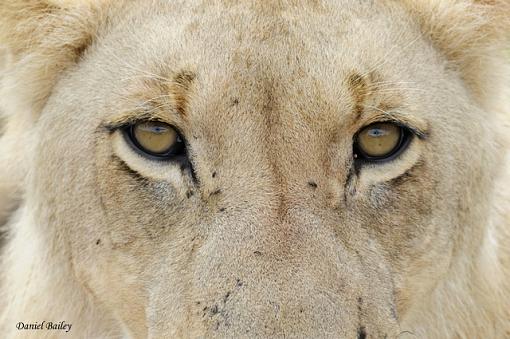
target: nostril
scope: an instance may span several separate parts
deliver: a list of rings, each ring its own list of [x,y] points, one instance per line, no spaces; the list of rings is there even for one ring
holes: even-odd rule
[[[365,328],[363,326],[358,329],[358,333],[357,338],[360,339],[366,339],[366,335],[367,336]]]

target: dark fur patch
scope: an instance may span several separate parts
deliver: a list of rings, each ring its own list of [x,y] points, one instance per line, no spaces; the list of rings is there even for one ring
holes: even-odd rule
[[[367,97],[370,93],[368,79],[364,76],[363,76],[358,73],[352,73],[348,78],[348,82],[349,88],[354,100],[354,111],[356,116],[356,120],[360,118],[364,110],[364,103]]]
[[[174,75],[173,81],[170,85],[169,91],[173,99],[175,108],[182,116],[187,116],[187,109],[189,101],[189,92],[194,80],[197,76],[192,72],[184,70]]]
[[[408,182],[416,181],[418,179],[416,179],[420,172],[424,169],[425,165],[425,164],[422,160],[418,160],[412,167],[402,174],[397,177],[396,177],[389,181],[389,184],[393,186],[399,186],[404,184]]]
[[[357,338],[360,339],[366,339],[367,335],[365,328],[366,327],[361,326],[360,328],[359,326]]]
[[[360,339],[365,339],[367,336],[365,327],[362,324],[361,326],[362,321],[363,311],[363,299],[360,295],[357,300],[358,315],[359,321],[359,325],[357,334],[357,338]]]
[[[278,84],[274,78],[266,78],[260,81],[262,82],[264,93],[264,99],[261,107],[266,128],[263,132],[267,133],[263,139],[267,144],[268,149],[273,148],[272,144],[278,142],[278,139],[282,137],[280,133],[273,133],[278,130],[278,128],[282,126],[281,116],[278,111],[279,110],[278,91]],[[269,162],[270,166],[275,177],[276,184],[279,189],[277,191],[278,199],[279,203],[276,212],[278,220],[283,220],[288,212],[288,203],[284,193],[289,190],[288,189],[287,179],[283,173],[278,158],[270,157]]]
[[[112,163],[120,170],[126,173],[133,179],[137,181],[142,184],[150,184],[151,182],[149,179],[143,176],[136,171],[134,170],[130,167],[120,158],[114,155],[112,155]]]
[[[347,202],[349,197],[353,196],[356,192],[356,188],[354,184],[355,180],[359,173],[359,167],[357,167],[357,165],[355,161],[349,165],[349,170],[346,177],[344,185],[344,200],[346,204]]]

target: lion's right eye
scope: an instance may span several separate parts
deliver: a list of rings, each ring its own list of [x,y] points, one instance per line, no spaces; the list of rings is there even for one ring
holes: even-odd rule
[[[124,134],[134,149],[144,155],[163,160],[168,160],[174,157],[185,154],[185,143],[175,128],[168,124],[158,121],[142,121],[130,125],[124,129]]]

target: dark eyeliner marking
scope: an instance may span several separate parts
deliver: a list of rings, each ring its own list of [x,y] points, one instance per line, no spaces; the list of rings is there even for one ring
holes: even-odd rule
[[[151,180],[141,175],[141,174],[134,170],[130,167],[120,158],[115,155],[112,155],[112,161],[116,166],[119,170],[121,170],[125,172],[131,177],[135,180],[143,184],[150,184]]]
[[[402,174],[390,180],[389,183],[393,186],[399,186],[406,183],[407,182],[411,181],[416,180],[417,175],[425,166],[425,162],[421,160],[418,160],[414,165],[405,172]]]
[[[192,160],[191,156],[188,152],[187,156],[188,166],[193,183],[195,183],[196,186],[200,186],[200,181],[195,170]],[[186,146],[188,150],[188,145],[186,145]]]
[[[347,202],[349,197],[354,195],[356,192],[356,188],[353,184],[355,180],[359,173],[359,167],[355,161],[350,164],[349,169],[344,185],[344,201]]]
[[[430,131],[428,130],[420,130],[411,126],[404,124],[402,124],[403,126],[407,128],[415,135],[421,140],[427,140],[430,136]]]

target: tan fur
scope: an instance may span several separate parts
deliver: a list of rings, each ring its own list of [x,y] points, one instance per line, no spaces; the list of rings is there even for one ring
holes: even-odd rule
[[[510,1],[506,0],[471,1],[452,1],[431,0],[427,1],[404,1],[412,13],[418,18],[423,30],[450,61],[450,65],[462,73],[465,81],[472,89],[476,97],[484,100],[488,104],[492,104],[495,99],[501,96],[500,89],[504,87],[500,82],[509,80],[501,76],[502,61],[501,52],[504,48],[508,48],[510,37],[508,27],[510,27]]]
[[[0,333],[6,338],[100,338],[261,337],[346,338],[510,338],[510,124],[508,56],[510,5],[509,0],[345,1],[113,1],[17,0],[0,2],[0,162],[0,233],[8,231],[0,262]],[[134,152],[117,129],[120,125],[142,118],[163,120],[179,128],[188,144],[190,164],[152,161]],[[413,127],[417,135],[404,153],[387,164],[361,165],[353,160],[352,138],[365,125],[390,118]],[[70,332],[16,329],[16,323],[62,322],[73,324]]]

